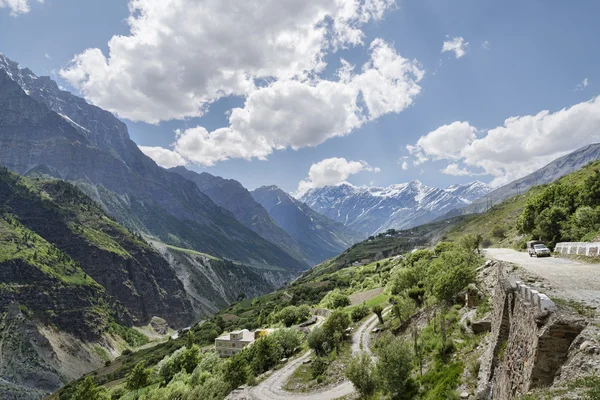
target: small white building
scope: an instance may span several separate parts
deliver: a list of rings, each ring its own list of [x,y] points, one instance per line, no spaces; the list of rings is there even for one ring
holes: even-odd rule
[[[222,357],[227,357],[239,353],[244,348],[254,342],[256,336],[254,332],[250,332],[247,328],[242,330],[234,331],[223,335],[215,339],[215,348],[217,353]]]

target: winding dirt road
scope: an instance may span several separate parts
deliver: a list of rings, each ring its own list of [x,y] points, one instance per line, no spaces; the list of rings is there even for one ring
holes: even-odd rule
[[[490,258],[517,264],[528,272],[549,284],[541,288],[544,293],[584,303],[596,307],[600,307],[600,264],[590,264],[580,263],[569,259],[550,257],[543,258],[529,257],[528,253],[520,252],[510,249],[489,248],[485,250],[485,254]]]
[[[289,392],[283,389],[286,382],[293,373],[304,361],[309,359],[312,354],[312,349],[298,358],[290,362],[263,381],[256,386],[252,387],[248,387],[240,391],[233,392],[227,399],[238,400],[246,399],[251,400],[270,400],[293,399],[330,400],[351,394],[355,391],[354,387],[351,382],[345,381],[334,387],[322,391],[306,393],[297,393]],[[356,354],[362,351],[372,354],[369,348],[369,343],[370,333],[377,323],[377,315],[372,315],[357,329],[353,336],[352,353]],[[390,309],[388,306],[384,312],[387,314]]]

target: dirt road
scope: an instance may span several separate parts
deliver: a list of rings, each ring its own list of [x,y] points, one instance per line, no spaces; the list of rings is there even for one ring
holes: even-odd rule
[[[311,357],[313,351],[308,351],[300,357],[290,362],[255,387],[247,388],[240,392],[234,392],[227,399],[235,399],[270,400],[293,399],[328,400],[335,399],[350,394],[354,392],[354,387],[351,382],[346,381],[336,386],[323,391],[307,393],[294,393],[283,390],[283,387],[288,379],[293,373],[303,362]],[[371,331],[378,322],[375,314],[362,323],[353,335],[352,353],[356,354],[362,351],[371,354],[368,344]],[[389,307],[385,312],[389,312]]]
[[[529,257],[528,253],[520,252],[510,249],[486,249],[485,253],[490,258],[510,262],[518,265],[534,276],[540,278],[547,283],[539,289],[549,295],[573,300],[585,303],[591,306],[600,307],[600,264],[591,264],[579,263],[568,259],[549,257],[543,258]]]

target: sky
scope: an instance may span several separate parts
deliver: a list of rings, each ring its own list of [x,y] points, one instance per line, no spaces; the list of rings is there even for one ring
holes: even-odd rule
[[[162,167],[182,166],[241,181],[248,189],[275,184],[298,195],[311,188],[348,181],[353,184],[385,186],[417,179],[428,185],[440,187],[477,180],[500,186],[538,169],[554,159],[587,144],[600,142],[600,47],[599,2],[592,0],[572,2],[553,0],[508,1],[473,0],[131,0],[82,1],[78,0],[0,0],[0,52],[39,75],[50,75],[60,86],[119,116],[128,125],[131,138]]]

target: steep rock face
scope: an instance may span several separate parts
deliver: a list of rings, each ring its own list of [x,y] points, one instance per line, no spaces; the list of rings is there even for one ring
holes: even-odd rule
[[[563,176],[567,175],[580,169],[591,162],[600,160],[600,144],[591,144],[555,160],[544,167],[522,178],[489,192],[485,198],[480,198],[467,206],[453,210],[443,217],[449,217],[484,212],[491,205],[499,204],[503,201],[520,193],[525,193],[533,186],[545,184],[553,182]]]
[[[67,383],[104,365],[105,361],[101,355],[100,347],[105,350],[105,354],[114,353],[113,339],[106,335],[95,343],[83,342],[74,336],[51,327],[46,327],[34,322],[30,316],[31,311],[27,309],[23,312],[19,304],[13,302],[0,317],[0,398],[8,400],[37,400],[54,392]]]
[[[184,250],[171,248],[161,243],[153,243],[169,262],[184,285],[197,317],[203,317],[211,315],[235,302],[242,293],[245,298],[255,297],[275,290],[294,278],[296,274],[283,270],[270,270],[254,268],[242,265],[235,265],[230,261],[210,258],[205,255]]]
[[[301,262],[311,262],[310,260],[306,260],[298,243],[280,227],[275,222],[262,205],[255,201],[249,191],[239,182],[235,180],[218,177],[205,172],[199,174],[182,167],[177,167],[169,170],[179,174],[196,184],[202,193],[206,194],[214,203],[232,212],[236,219],[265,239],[276,245]]]
[[[74,318],[73,312],[84,311],[77,303],[86,304],[89,300],[99,301],[107,295],[94,294],[99,289],[118,300],[137,323],[145,323],[155,315],[163,317],[175,326],[186,326],[191,320],[191,309],[184,292],[182,284],[158,252],[111,220],[86,196],[70,184],[62,181],[44,181],[22,178],[4,169],[0,171],[0,201],[3,213],[9,216],[2,219],[3,233],[0,237],[0,244],[7,254],[0,258],[0,262],[3,266],[1,282],[17,285],[18,299],[14,290],[7,290],[0,299],[4,306],[15,300],[30,307],[30,301],[38,301],[39,306],[32,309],[44,309],[44,304],[54,304],[54,308],[50,308],[60,328],[86,338],[99,336],[106,324],[88,318]],[[71,265],[70,259],[89,276],[92,284],[68,285],[61,282],[62,275],[71,273],[68,269],[53,273],[46,268],[58,268],[62,265]],[[13,246],[15,250],[12,256],[8,256]],[[35,292],[38,286],[46,289]],[[63,290],[73,291],[68,296]],[[45,256],[49,252],[56,257]]]
[[[324,260],[338,254],[353,244],[365,238],[360,234],[316,212],[307,205],[295,199],[285,192],[275,186],[259,188],[251,192],[254,199],[264,207],[278,224],[301,245],[305,252],[314,260]]]
[[[231,213],[217,206],[192,183],[181,176],[158,167],[151,159],[144,155],[128,137],[126,126],[110,113],[88,104],[84,100],[58,89],[56,83],[47,78],[40,78],[0,55],[0,163],[21,174],[42,166],[51,170],[63,179],[87,185],[88,193],[125,226],[146,232],[174,245],[190,248],[254,265],[284,266],[292,270],[303,270],[306,266],[238,222]]]
[[[430,221],[452,209],[466,205],[477,193],[475,186],[469,185],[451,187],[446,190],[426,186],[417,180],[404,184],[392,185],[388,187],[356,187],[346,183],[335,186],[328,186],[311,190],[304,194],[300,200],[306,203],[312,208],[330,218],[366,235],[374,234],[391,228],[402,229],[413,227]],[[485,190],[480,186],[481,191]]]

